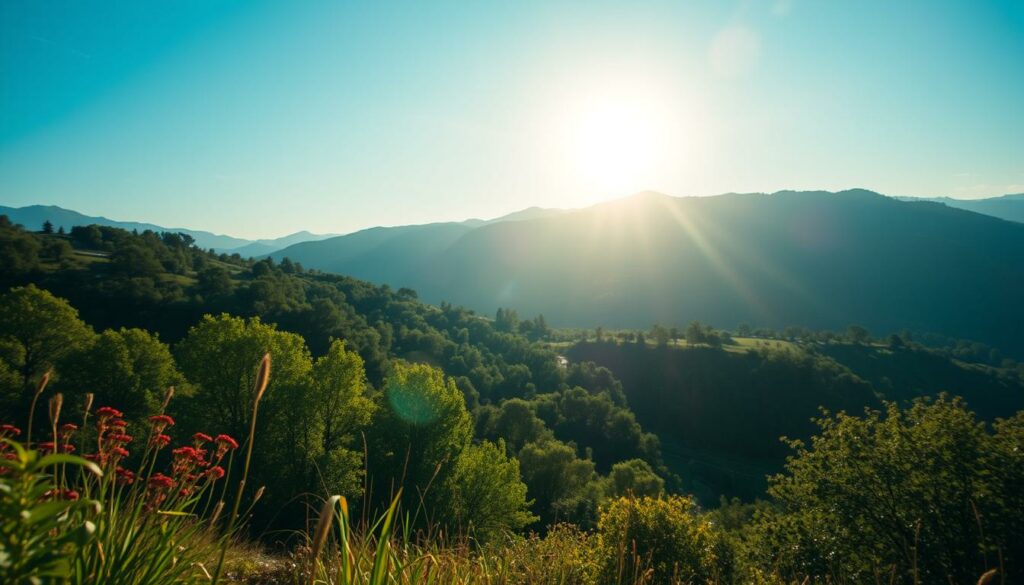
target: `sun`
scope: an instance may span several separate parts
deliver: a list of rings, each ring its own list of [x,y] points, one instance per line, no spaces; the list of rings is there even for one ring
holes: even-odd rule
[[[593,97],[584,101],[578,110],[570,127],[570,153],[580,179],[591,189],[608,194],[623,194],[650,188],[658,170],[665,162],[668,123],[662,110],[647,99],[619,97]]]

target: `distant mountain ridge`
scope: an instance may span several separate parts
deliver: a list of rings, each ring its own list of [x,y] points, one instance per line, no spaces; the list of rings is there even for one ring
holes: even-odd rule
[[[1012,221],[1024,223],[1024,193],[1019,194],[1010,194],[998,197],[971,200],[957,199],[946,197],[921,198],[911,197],[898,197],[903,201],[924,201],[940,203],[953,207]]]
[[[739,194],[679,198],[648,192],[578,210],[542,215],[538,218],[473,225],[468,222],[372,229],[318,241],[298,244],[269,254],[276,259],[288,257],[308,267],[415,290],[428,302],[448,301],[491,314],[499,307],[513,307],[523,316],[543,313],[552,324],[567,326],[647,327],[654,323],[683,325],[695,319],[730,328],[743,323],[773,327],[800,325],[818,329],[841,329],[856,322],[881,335],[904,328],[984,341],[1010,352],[1024,353],[1024,306],[1018,299],[1024,285],[1024,225],[931,202],[906,202],[859,188],[839,193],[782,191],[771,194]]]
[[[6,215],[15,223],[21,224],[30,229],[39,230],[45,221],[50,221],[56,228],[63,227],[67,230],[74,226],[81,226],[93,224],[142,231],[148,230],[186,233],[195,239],[196,245],[204,249],[214,249],[219,252],[240,253],[243,257],[263,255],[299,242],[330,237],[334,234],[319,235],[304,231],[274,239],[250,240],[198,230],[183,228],[170,228],[149,223],[112,220],[102,216],[88,216],[72,210],[50,205],[33,205],[19,208],[0,206],[0,214]]]

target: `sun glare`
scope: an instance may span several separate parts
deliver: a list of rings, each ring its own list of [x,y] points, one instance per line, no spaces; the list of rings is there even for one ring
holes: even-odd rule
[[[582,100],[568,129],[568,154],[579,178],[589,189],[610,196],[617,196],[659,186],[659,176],[669,163],[676,164],[680,161],[671,160],[679,154],[681,138],[675,116],[654,100],[642,97],[622,96],[600,96]]]

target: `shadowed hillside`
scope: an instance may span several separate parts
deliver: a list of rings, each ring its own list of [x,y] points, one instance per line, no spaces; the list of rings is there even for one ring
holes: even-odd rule
[[[703,198],[673,198],[651,192],[552,217],[471,227],[449,224],[387,229],[378,235],[388,243],[363,248],[359,242],[376,230],[330,240],[302,244],[274,253],[312,267],[417,290],[425,300],[456,302],[490,314],[499,306],[513,306],[525,314],[546,314],[555,325],[645,327],[654,322],[683,323],[696,319],[734,327],[744,322],[767,327],[801,326],[840,329],[855,321],[878,333],[907,329],[981,340],[1018,355],[1024,350],[1019,332],[1024,326],[1024,307],[1017,297],[1024,284],[1024,225],[926,202],[906,203],[861,189],[837,193],[784,191],[773,194],[733,194]]]

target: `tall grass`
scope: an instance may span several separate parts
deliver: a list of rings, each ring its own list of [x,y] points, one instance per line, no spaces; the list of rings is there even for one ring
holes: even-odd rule
[[[190,444],[172,448],[166,430],[175,423],[165,412],[174,390],[168,389],[160,411],[149,417],[149,426],[133,437],[121,412],[107,405],[92,412],[92,396],[88,394],[80,426],[69,422],[61,424],[64,397],[58,393],[49,399],[50,441],[34,443],[28,433],[24,446],[14,440],[21,430],[6,424],[0,430],[0,507],[4,514],[0,528],[0,582],[100,583],[114,585],[159,585],[171,583],[215,583],[223,567],[225,555],[240,530],[240,513],[252,450],[256,409],[269,380],[269,354],[261,364],[245,465],[229,516],[222,519],[227,486],[222,480],[230,470],[237,442],[226,434],[215,438],[196,432]],[[33,411],[49,380],[48,373],[41,381],[33,398]],[[135,444],[142,452],[132,461],[128,448]],[[216,568],[212,576],[203,564],[216,559]],[[75,451],[91,451],[82,458],[71,454]]]

